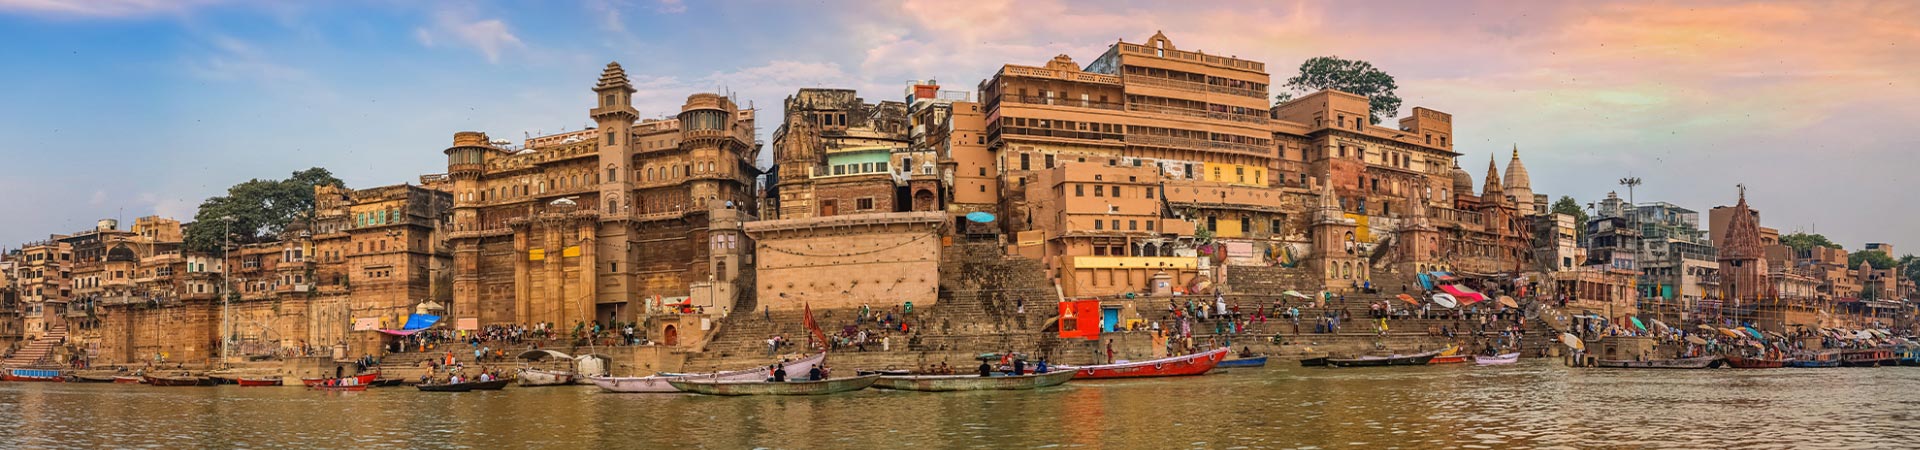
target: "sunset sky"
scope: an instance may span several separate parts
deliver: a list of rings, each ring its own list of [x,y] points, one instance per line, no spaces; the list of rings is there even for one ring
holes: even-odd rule
[[[0,0],[0,168],[0,247],[85,229],[96,219],[160,214],[189,220],[198,202],[248,178],[280,178],[305,167],[326,166],[355,189],[416,181],[420,174],[442,172],[452,133],[470,129],[517,141],[525,134],[587,126],[592,86],[605,63],[619,60],[638,87],[637,106],[647,118],[673,113],[688,93],[725,90],[768,111],[761,134],[775,128],[780,99],[803,87],[856,88],[870,101],[901,98],[906,80],[936,78],[949,89],[972,91],[1004,63],[1038,65],[1060,53],[1086,64],[1117,39],[1138,42],[1161,30],[1180,48],[1264,61],[1277,87],[1308,57],[1330,55],[1367,60],[1397,77],[1404,113],[1417,105],[1453,113],[1462,165],[1478,179],[1495,155],[1504,169],[1509,149],[1518,145],[1537,192],[1595,202],[1629,175],[1643,178],[1636,200],[1672,202],[1701,211],[1735,202],[1736,183],[1744,183],[1765,227],[1821,232],[1854,250],[1866,242],[1892,242],[1900,253],[1920,253],[1920,202],[1913,175],[1919,169],[1920,65],[1920,2],[1403,2],[1121,2],[1036,0],[783,2],[618,1],[558,2],[228,2],[201,0]]]

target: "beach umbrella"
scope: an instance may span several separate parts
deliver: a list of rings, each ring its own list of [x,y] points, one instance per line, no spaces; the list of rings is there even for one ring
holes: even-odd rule
[[[1631,322],[1633,323],[1635,327],[1643,331],[1647,330],[1647,328],[1641,320],[1637,317],[1630,317]]]
[[[1744,329],[1756,339],[1765,339],[1761,332],[1751,327],[1747,327]]]
[[[1765,347],[1764,345],[1758,342],[1749,342],[1749,345],[1756,348],[1760,348],[1764,349]]]
[[[1451,309],[1459,306],[1459,302],[1451,295],[1443,293],[1433,295],[1432,300],[1436,305]]]
[[[1563,333],[1560,337],[1560,341],[1564,344],[1576,350],[1584,350],[1584,343],[1576,336],[1570,333]]]
[[[1498,297],[1498,303],[1507,307],[1512,308],[1519,308],[1519,306],[1515,300],[1509,296],[1503,295]]]
[[[1667,330],[1671,328],[1665,324],[1661,321],[1657,319],[1650,319],[1651,323],[1653,324],[1656,329],[1663,330]]]
[[[1708,342],[1698,336],[1690,336],[1686,338],[1687,341],[1696,345],[1706,345]]]
[[[1303,293],[1293,290],[1289,290],[1282,293],[1285,295],[1295,297],[1303,299],[1311,299],[1312,297]]]
[[[1725,329],[1718,330],[1729,337],[1734,338],[1742,338],[1743,334],[1730,328]]]
[[[1697,327],[1703,331],[1712,332],[1718,332],[1718,329],[1708,325],[1702,324]]]
[[[1407,294],[1403,293],[1401,294],[1397,294],[1397,298],[1407,303],[1415,305],[1419,304],[1418,300]]]

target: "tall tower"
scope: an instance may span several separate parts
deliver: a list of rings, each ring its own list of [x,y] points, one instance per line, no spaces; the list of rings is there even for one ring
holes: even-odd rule
[[[479,194],[486,165],[497,153],[484,133],[471,131],[456,132],[452,146],[442,152],[448,156],[448,173],[453,188],[452,236],[448,241],[454,252],[453,301],[448,313],[453,317],[481,319],[481,280],[480,239],[473,233],[486,229],[493,228],[496,224],[481,224],[477,210],[485,199]]]
[[[600,178],[597,207],[603,218],[614,218],[612,227],[580,223],[582,235],[592,234],[597,241],[580,245],[595,250],[580,257],[583,273],[593,274],[586,288],[586,305],[620,301],[629,292],[632,281],[628,274],[635,270],[631,245],[633,238],[628,221],[618,219],[630,217],[636,204],[632,166],[636,147],[631,141],[631,129],[639,115],[631,105],[631,96],[635,91],[618,62],[609,62],[593,90],[597,106],[589,114],[597,122],[599,131],[597,168]],[[593,306],[579,306],[580,316],[591,317],[597,314]]]
[[[1504,183],[1506,191],[1506,195],[1514,199],[1516,211],[1522,217],[1536,214],[1534,200],[1534,194],[1530,186],[1530,178],[1518,155],[1517,143],[1513,150],[1512,157],[1506,170]]]
[[[1770,286],[1767,281],[1768,270],[1760,242],[1757,218],[1745,200],[1745,186],[1741,184],[1739,201],[1733,209],[1732,215],[1728,220],[1728,229],[1721,242],[1714,243],[1718,246],[1719,272],[1722,278],[1723,298],[1737,302],[1755,300],[1768,295]]]
[[[1490,154],[1489,164],[1485,181],[1482,191],[1482,201],[1487,205],[1506,204],[1506,193],[1500,181],[1500,175],[1496,162],[1496,158]]]
[[[1325,286],[1330,288],[1351,286],[1355,280],[1366,280],[1366,265],[1359,256],[1355,222],[1346,217],[1334,192],[1332,180],[1324,180],[1310,231],[1313,246],[1312,265],[1322,274]]]

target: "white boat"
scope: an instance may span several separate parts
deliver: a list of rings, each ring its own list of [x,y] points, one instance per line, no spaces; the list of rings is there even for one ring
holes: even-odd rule
[[[669,382],[698,380],[711,381],[765,381],[768,377],[768,369],[764,366],[725,372],[697,374],[665,374],[641,377],[621,377],[599,376],[588,378],[605,392],[630,393],[666,393],[681,392]],[[785,363],[783,366],[790,379],[804,378],[817,365],[824,361],[826,353],[820,353]]]
[[[1477,365],[1491,365],[1514,364],[1519,358],[1521,353],[1516,352],[1512,353],[1506,353],[1493,356],[1476,355],[1474,358]]]
[[[530,368],[520,368],[518,372],[518,383],[521,387],[564,385],[571,384],[576,380],[576,375],[570,371],[551,370]]]

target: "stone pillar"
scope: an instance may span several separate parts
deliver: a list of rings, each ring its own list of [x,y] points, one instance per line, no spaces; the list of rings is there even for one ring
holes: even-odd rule
[[[597,242],[584,241],[579,244],[581,251],[578,263],[580,278],[583,288],[576,312],[577,319],[588,323],[594,320],[598,299],[598,269],[596,256],[597,250]],[[598,221],[590,219],[580,219],[576,232],[578,236],[595,236]]]
[[[514,291],[514,307],[510,317],[504,318],[516,323],[527,324],[533,322],[534,313],[531,302],[532,298],[530,250],[530,234],[535,230],[535,226],[530,225],[515,232],[513,237]]]
[[[553,322],[555,327],[562,328],[568,325],[563,313],[565,306],[564,274],[563,270],[565,249],[564,226],[557,226],[553,223],[548,223],[542,230],[547,253],[544,260],[546,292],[539,307],[540,317],[537,321]]]

